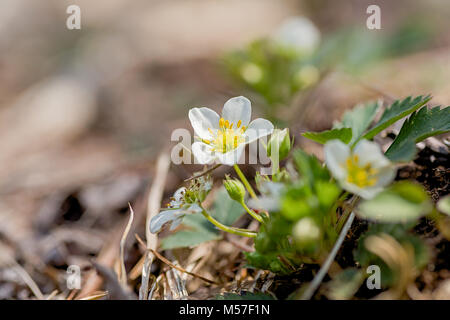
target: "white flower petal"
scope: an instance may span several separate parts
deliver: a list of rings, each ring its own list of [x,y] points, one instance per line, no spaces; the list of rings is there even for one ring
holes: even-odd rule
[[[274,211],[278,211],[280,208],[280,201],[279,197],[269,196],[263,196],[256,199],[249,199],[248,202],[249,207],[254,208],[252,209],[266,210],[270,212]]]
[[[177,189],[173,195],[174,200],[176,203],[180,203],[184,196],[184,194],[186,190],[186,188],[184,187],[180,187],[182,188]]]
[[[335,139],[327,142],[324,147],[325,162],[332,175],[338,180],[345,179],[347,175],[347,171],[345,166],[346,160],[350,155],[350,147],[339,140]]]
[[[181,210],[164,210],[166,211],[162,211],[157,215],[151,219],[150,224],[150,232],[152,233],[156,233],[160,232],[163,227],[167,224],[179,219],[184,215]]]
[[[194,108],[189,111],[189,118],[196,135],[203,139],[210,140],[214,136],[209,132],[208,128],[214,131],[219,128],[219,121],[220,117],[216,112],[211,109],[204,107],[200,108]]]
[[[213,162],[214,161],[214,157],[210,146],[202,142],[194,142],[192,145],[192,152],[194,156],[199,164],[209,164]]]
[[[385,157],[377,143],[366,140],[362,140],[354,147],[353,153],[359,157],[358,163],[363,166],[369,163],[371,164],[372,168],[379,168],[384,167],[390,165],[390,161]]]
[[[228,120],[230,124],[233,123],[235,128],[238,122],[241,121],[241,126],[247,126],[250,121],[251,117],[251,102],[246,98],[242,96],[238,96],[240,97],[235,97],[228,100],[224,105],[222,113],[222,117],[226,120]]]
[[[173,220],[170,226],[169,230],[172,231],[176,229],[181,223],[182,221],[182,217],[178,217],[180,218]]]
[[[391,165],[385,167],[381,169],[377,175],[377,181],[376,186],[379,187],[385,187],[391,183],[395,178],[396,174],[396,169]]]
[[[215,158],[222,164],[230,166],[231,166],[240,162],[239,161],[245,148],[245,144],[241,144],[236,148],[226,153],[222,153],[216,152],[214,154]]]
[[[262,137],[272,134],[274,127],[272,123],[265,119],[259,118],[252,121],[245,132],[245,136],[247,137],[246,142],[246,143],[250,143]]]

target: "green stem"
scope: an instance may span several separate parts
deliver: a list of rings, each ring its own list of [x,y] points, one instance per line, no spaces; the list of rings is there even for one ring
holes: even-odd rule
[[[255,192],[246,178],[236,163],[234,166],[234,168],[235,170],[241,180],[252,198],[257,199],[256,193]]]
[[[257,234],[258,233],[249,230],[236,228],[231,227],[224,225],[212,217],[206,210],[202,208],[202,213],[205,218],[217,227],[222,230],[229,233],[237,235],[242,236],[253,238],[255,238]]]
[[[241,204],[243,207],[247,212],[249,214],[255,219],[261,223],[263,222],[263,220],[261,216],[249,208],[244,202],[243,200],[241,203]]]

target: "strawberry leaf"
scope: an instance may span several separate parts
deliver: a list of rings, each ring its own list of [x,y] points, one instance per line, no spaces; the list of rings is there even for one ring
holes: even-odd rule
[[[352,129],[350,128],[339,128],[341,129],[336,129],[328,130],[320,132],[307,132],[302,134],[302,136],[322,144],[325,144],[328,140],[338,139],[347,144],[349,143],[352,138]]]
[[[372,139],[376,135],[397,121],[415,111],[427,103],[431,98],[431,96],[419,96],[415,98],[409,97],[403,100],[399,100],[395,101],[392,105],[385,110],[377,124],[364,135],[363,138],[368,139]]]
[[[429,137],[450,131],[450,107],[440,109],[440,107],[435,107],[431,109],[425,107],[413,113],[404,123],[398,135],[385,154],[391,161],[409,161],[413,159],[416,153],[416,149],[415,144]]]

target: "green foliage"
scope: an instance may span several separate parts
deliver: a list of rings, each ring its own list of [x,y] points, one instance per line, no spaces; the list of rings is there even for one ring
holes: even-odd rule
[[[348,143],[352,140],[352,129],[350,128],[335,128],[337,129],[328,130],[320,132],[306,132],[301,135],[305,137],[319,143],[324,144],[329,140],[338,139],[347,144]]]
[[[423,107],[419,111],[412,113],[410,117],[405,121],[398,135],[387,151],[386,156],[393,161],[409,161],[413,159],[416,153],[416,149],[415,144],[429,137],[450,131],[450,107],[443,108],[437,107],[430,109]]]
[[[325,69],[338,68],[350,73],[361,73],[384,59],[409,53],[420,49],[424,47],[433,39],[434,31],[425,21],[422,17],[416,17],[412,18],[408,16],[404,21],[401,21],[395,32],[388,35],[373,32],[364,28],[356,27],[352,27],[339,30],[330,34],[326,37],[314,58],[316,63]]]
[[[259,95],[264,100],[266,109],[266,116],[272,120],[276,120],[277,116],[275,111],[279,106],[288,105],[296,92],[305,89],[314,84],[319,80],[320,74],[319,69],[309,61],[308,57],[289,51],[283,50],[269,39],[261,39],[252,42],[244,48],[230,53],[225,56],[223,60],[226,68],[233,78]]]
[[[357,212],[360,217],[374,221],[386,223],[406,223],[411,221],[415,221],[422,216],[428,214],[432,209],[431,201],[422,187],[414,183],[406,181],[394,183],[392,186],[378,194],[374,199],[362,201],[362,202],[359,206]]]
[[[161,242],[162,249],[171,249],[185,247],[192,247],[204,242],[213,240],[217,240],[221,238],[220,233],[217,229],[200,214],[193,214],[189,215],[185,215],[182,225],[186,228],[166,237]],[[230,198],[226,190],[223,188],[218,191],[211,215],[220,222],[226,225],[231,225],[243,214],[243,210],[241,206]]]
[[[326,285],[327,290],[326,294],[328,298],[335,300],[344,300],[351,299],[357,291],[361,285],[364,280],[364,275],[362,270],[354,268],[348,268],[339,273],[339,274],[328,283]]]
[[[427,103],[431,98],[431,96],[419,96],[414,98],[410,97],[400,101],[400,100],[395,101],[392,105],[385,110],[380,119],[373,128],[368,131],[362,138],[371,139],[380,132],[402,118],[410,114],[418,109]]]
[[[403,270],[392,270],[382,258],[368,250],[366,246],[366,240],[371,236],[376,235],[378,236],[386,234],[392,237],[400,244],[404,247],[412,247],[414,254],[414,267],[420,270],[426,266],[430,258],[430,253],[428,248],[422,240],[408,231],[414,224],[373,224],[369,226],[369,230],[359,239],[357,248],[354,253],[354,257],[360,264],[364,268],[370,265],[378,265],[381,270],[381,286],[386,287],[395,284],[399,275],[395,273]]]
[[[331,179],[327,169],[323,167],[316,157],[307,154],[300,150],[295,150],[293,154],[294,162],[298,172],[299,178],[293,181],[285,182],[285,187],[280,199],[281,207],[277,212],[270,212],[270,218],[265,219],[255,240],[255,252],[246,254],[248,264],[254,267],[269,270],[278,274],[289,274],[297,270],[301,264],[306,262],[310,263],[315,261],[331,248],[337,236],[334,227],[335,212],[333,208],[341,190]],[[312,243],[297,242],[293,236],[293,228],[301,219],[306,217],[311,218],[320,229],[320,238]]]
[[[381,104],[381,101],[375,101],[373,102],[369,102],[365,104],[359,104],[355,106],[352,110],[345,112],[342,118],[342,121],[334,124],[334,129],[345,128],[351,128],[352,136],[349,144],[354,144],[360,139],[363,134],[368,128],[372,122]],[[341,139],[344,143],[348,143],[343,140]]]

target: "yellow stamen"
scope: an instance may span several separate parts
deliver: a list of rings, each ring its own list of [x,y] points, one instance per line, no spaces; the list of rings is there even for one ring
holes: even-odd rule
[[[241,128],[240,127],[242,123],[240,119],[237,124],[237,128]]]
[[[220,118],[219,122],[219,126],[220,128],[224,128],[225,120],[222,118]]]
[[[351,157],[347,158],[346,163],[348,174],[347,180],[348,182],[356,185],[361,188],[368,187],[375,185],[377,181],[377,176],[378,170],[371,167],[371,164],[369,163],[363,166],[359,165],[359,159],[358,155],[352,155]]]
[[[225,127],[228,129],[230,126],[229,122],[227,119],[225,122]]]

